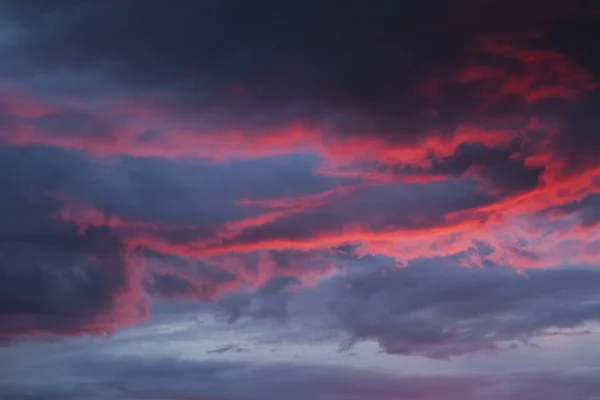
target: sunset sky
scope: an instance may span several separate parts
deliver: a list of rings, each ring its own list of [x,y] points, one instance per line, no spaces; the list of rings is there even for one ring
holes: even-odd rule
[[[600,1],[588,0],[0,0],[0,400],[600,400]]]

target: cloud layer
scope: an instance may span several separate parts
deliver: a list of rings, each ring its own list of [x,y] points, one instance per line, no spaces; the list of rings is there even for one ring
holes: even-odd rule
[[[307,367],[288,365],[253,366],[245,363],[206,362],[158,358],[143,360],[133,357],[117,358],[95,358],[93,365],[90,361],[62,363],[63,372],[72,374],[71,384],[65,385],[63,381],[48,383],[32,388],[20,384],[0,385],[0,393],[11,400],[32,399],[74,399],[83,397],[93,399],[143,400],[174,399],[178,400],[239,399],[277,399],[283,396],[292,399],[314,398],[319,399],[340,398],[358,400],[374,398],[385,399],[428,399],[439,400],[459,397],[470,400],[475,400],[485,396],[491,400],[532,399],[592,398],[598,393],[597,370],[586,369],[570,372],[561,372],[554,370],[520,371],[504,375],[471,374],[392,375],[353,368]]]
[[[274,325],[301,322],[306,338],[332,336],[346,349],[372,342],[385,354],[447,360],[518,347],[573,330],[585,330],[600,317],[600,300],[596,294],[600,249],[600,56],[595,40],[600,34],[600,10],[590,1],[363,1],[248,1],[68,0],[7,0],[0,4],[0,326],[0,343],[114,334],[137,324],[154,324],[154,310],[165,302],[207,309],[236,329],[275,330]],[[537,384],[549,387],[564,380],[564,397],[591,396],[596,389],[588,379],[547,372],[510,376],[510,391],[501,392],[496,376],[403,378],[399,386],[383,377],[370,377],[364,389],[341,385],[332,371],[299,371],[306,381],[292,381],[296,366],[248,370],[248,366],[183,365],[171,360],[167,371],[202,370],[219,381],[212,386],[164,393],[175,398],[270,398],[296,387],[314,387],[314,393],[299,391],[305,397],[445,398],[445,392],[467,399],[491,392],[497,398],[550,398]],[[150,398],[147,376],[167,374],[138,365],[136,360],[120,360],[110,367],[89,367],[104,377],[96,388],[81,388],[83,394],[102,399],[110,385],[121,398]],[[76,395],[53,386],[21,398],[23,388],[15,383],[2,388],[16,399]],[[130,395],[117,389],[118,370],[143,377],[140,390]],[[220,387],[221,372],[231,367],[247,390],[234,393]],[[283,388],[272,391],[250,386],[255,376],[279,378]],[[344,371],[346,382],[363,373]],[[441,390],[426,388],[436,379]]]
[[[600,301],[596,291],[599,274],[595,269],[586,270],[574,269],[531,270],[524,274],[517,274],[502,268],[488,268],[468,270],[442,265],[415,265],[393,271],[371,271],[348,277],[341,286],[341,293],[334,297],[329,306],[332,312],[339,320],[340,326],[351,334],[351,341],[375,339],[385,351],[392,354],[421,355],[436,358],[441,358],[482,351],[494,351],[509,347],[516,342],[526,342],[535,336],[552,334],[552,330],[572,328],[596,321],[600,318]]]

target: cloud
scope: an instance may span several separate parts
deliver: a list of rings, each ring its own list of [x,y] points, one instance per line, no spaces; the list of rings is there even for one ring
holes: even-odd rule
[[[0,270],[2,293],[0,297],[0,338],[10,338],[23,335],[42,334],[74,335],[85,334],[112,334],[117,327],[136,323],[145,318],[147,314],[146,305],[133,277],[135,273],[135,260],[127,259],[117,238],[104,228],[89,229],[82,237],[73,229],[57,227],[56,231],[39,234],[3,234],[0,238]]]
[[[167,7],[159,2],[129,1],[116,5],[99,2],[66,2],[54,8],[10,2],[4,5],[8,29],[1,51],[7,62],[0,73],[16,82],[30,82],[31,90],[66,104],[65,97],[78,96],[79,114],[70,106],[55,118],[31,121],[31,132],[20,139],[73,147],[154,155],[180,152],[185,155],[216,145],[219,135],[228,137],[213,155],[237,153],[229,144],[251,152],[257,148],[285,147],[289,151],[299,144],[347,158],[372,156],[410,163],[424,163],[429,155],[450,156],[465,141],[488,145],[528,135],[533,120],[552,121],[557,114],[578,113],[579,106],[573,103],[593,90],[596,70],[593,57],[570,43],[590,43],[571,31],[580,19],[588,31],[593,29],[592,6],[569,6],[560,1],[550,1],[542,12],[535,1],[480,4],[467,0],[451,7],[440,1],[430,0],[421,5],[377,1],[368,5],[353,1],[341,10],[336,3],[311,1],[293,5],[267,1],[252,6],[236,1]],[[71,140],[64,133],[83,129],[87,134]],[[99,140],[89,125],[105,132],[105,141]],[[106,103],[129,106],[107,111]],[[465,126],[477,133],[464,138]],[[402,15],[403,23],[399,25],[393,15]],[[77,116],[86,115],[85,123],[77,122]]]
[[[581,226],[588,229],[593,228],[600,222],[600,194],[596,193],[592,193],[580,200],[576,201],[560,206],[544,210],[547,215],[556,216],[554,217],[567,216],[573,214],[577,214],[580,220]]]
[[[84,159],[78,160],[90,171],[79,188],[63,193],[82,203],[91,205],[106,214],[129,220],[171,225],[209,229],[231,221],[256,216],[251,207],[245,208],[237,207],[236,203],[244,198],[299,196],[317,193],[331,189],[349,180],[330,178],[316,174],[312,171],[315,161],[309,157],[298,156],[284,159],[260,159],[222,165],[208,165],[201,162],[173,162],[168,160],[152,158],[123,158],[110,163],[94,163]]]
[[[146,305],[134,278],[136,271],[135,258],[126,255],[123,244],[106,228],[93,228],[81,236],[72,225],[53,224],[45,220],[48,226],[45,232],[29,233],[22,231],[5,232],[0,235],[0,270],[2,293],[0,297],[0,337],[5,338],[27,335],[48,333],[62,335],[97,334],[111,334],[119,326],[126,326],[144,319],[147,314]]]
[[[271,278],[254,292],[245,293],[241,292],[227,294],[222,297],[217,304],[218,309],[220,313],[227,318],[228,322],[233,323],[244,317],[250,317],[264,319],[272,319],[281,321],[287,319],[287,306],[291,298],[291,294],[289,288],[299,284],[299,279],[295,277],[282,275]]]
[[[50,148],[36,147],[19,148],[2,146],[0,150],[2,169],[0,181],[5,193],[0,200],[2,226],[0,230],[0,274],[3,278],[1,302],[0,337],[9,338],[24,335],[49,334],[68,335],[113,333],[117,328],[138,322],[148,316],[148,297],[186,297],[202,300],[213,300],[242,286],[258,287],[275,276],[289,274],[310,280],[331,268],[322,257],[309,253],[293,256],[292,252],[201,259],[169,247],[169,242],[191,246],[200,238],[207,240],[219,235],[225,223],[237,223],[238,219],[264,215],[260,207],[253,204],[254,198],[267,196],[274,202],[283,202],[284,215],[289,211],[285,203],[297,195],[318,196],[321,190],[336,186],[338,179],[320,176],[310,171],[311,160],[300,156],[283,160],[259,160],[230,165],[209,165],[147,159],[90,160],[81,153]],[[280,182],[262,179],[273,164],[282,175]],[[153,237],[165,244],[156,248],[151,241],[142,242],[148,246],[138,246],[138,238]],[[312,207],[310,202],[299,210]]]
[[[440,161],[438,166],[434,167],[434,171],[444,172],[450,175],[466,175],[470,173],[481,178],[490,184],[490,191],[502,191],[506,196],[533,190],[538,186],[540,177],[544,170],[544,166],[527,166],[519,154],[527,152],[526,146],[517,142],[504,147],[486,148],[485,147],[464,145],[458,148],[456,152],[449,157]]]
[[[600,300],[595,289],[600,275],[595,269],[570,268],[566,269],[529,270],[521,275],[507,268],[491,267],[467,269],[446,265],[440,260],[441,265],[435,265],[435,261],[411,263],[405,268],[387,270],[373,269],[341,279],[338,292],[331,301],[330,310],[338,320],[340,327],[351,335],[350,343],[366,340],[376,340],[383,350],[391,354],[418,355],[435,358],[445,358],[474,352],[499,350],[517,342],[526,342],[535,337],[545,335],[549,330],[578,327],[600,319]]]
[[[2,292],[0,296],[0,337],[9,338],[21,335],[44,334],[74,335],[87,333],[110,334],[119,326],[132,324],[146,317],[147,312],[143,297],[134,278],[137,269],[135,256],[127,253],[126,247],[110,229],[103,226],[93,227],[81,234],[73,223],[64,223],[53,218],[60,206],[55,200],[43,194],[44,188],[67,188],[75,182],[82,171],[69,169],[69,162],[60,157],[49,163],[44,152],[40,152],[36,161],[45,167],[30,166],[20,162],[31,154],[29,150],[2,148],[2,171],[0,178],[3,194],[0,204],[2,210],[0,234],[0,272]]]
[[[479,399],[483,395],[492,400],[533,399],[593,398],[599,391],[595,369],[582,369],[570,372],[549,370],[521,371],[505,374],[463,373],[413,374],[389,374],[355,368],[316,366],[297,366],[286,364],[255,365],[244,363],[180,360],[172,358],[94,357],[93,362],[82,360],[69,360],[61,365],[65,372],[69,371],[71,375],[70,385],[64,385],[64,380],[43,383],[32,387],[24,387],[18,383],[0,385],[1,395],[11,399],[67,399],[76,398],[134,400],[183,399],[228,399],[278,399],[282,396],[291,399],[303,399],[308,397],[317,399],[336,398],[359,400],[375,398],[382,399],[428,399],[439,400],[458,397],[469,400]]]
[[[564,160],[569,171],[573,173],[585,169],[598,166],[597,155],[600,148],[597,133],[600,129],[600,119],[595,111],[600,103],[600,89],[586,96],[580,103],[578,107],[570,112],[564,120],[564,126],[562,134],[556,139],[556,151]]]
[[[261,293],[276,277],[287,276],[306,286],[346,264],[332,248],[350,245],[357,255],[384,254],[403,264],[420,257],[457,256],[452,265],[483,265],[496,264],[514,267],[555,266],[563,260],[593,266],[597,239],[593,232],[563,229],[554,230],[551,224],[538,226],[533,216],[522,219],[509,201],[530,194],[531,188],[509,187],[496,193],[473,176],[464,175],[465,166],[485,165],[487,169],[473,169],[478,174],[512,174],[496,164],[510,159],[512,151],[467,149],[439,165],[458,177],[448,180],[406,183],[345,179],[324,175],[311,171],[312,161],[302,157],[265,159],[220,165],[200,165],[183,161],[125,158],[92,161],[80,153],[55,149],[2,147],[7,174],[1,179],[11,192],[0,201],[13,212],[5,215],[4,233],[8,248],[22,241],[41,248],[39,259],[28,262],[42,265],[53,278],[34,292],[58,298],[51,312],[60,314],[58,309],[82,293],[90,296],[88,308],[77,312],[73,325],[63,324],[65,332],[103,333],[145,317],[144,296],[220,300],[233,320],[243,316],[286,317],[289,292]],[[59,333],[60,329],[37,321],[20,329],[10,328],[11,333]],[[32,267],[31,272],[8,281],[20,287],[40,285],[33,280],[38,267]],[[61,268],[70,271],[81,268],[93,282],[69,273],[67,286],[60,285]],[[110,314],[124,302],[128,304],[121,318]],[[104,297],[92,298],[94,283],[101,285]],[[584,227],[593,229],[593,216],[586,210]],[[499,209],[507,214],[507,219],[491,219]],[[104,320],[114,317],[110,324],[96,323],[100,314]],[[51,245],[61,250],[55,254],[44,250]],[[44,314],[43,299],[33,301]],[[103,275],[113,272],[107,266],[116,264],[117,275]],[[567,202],[563,214],[572,213]],[[277,174],[268,172],[276,166]]]
[[[379,0],[368,7],[357,1],[341,10],[334,3],[303,2],[301,6],[264,1],[255,9],[236,1],[164,8],[160,2],[128,1],[115,6],[99,2],[65,2],[51,10],[41,5],[26,8],[17,2],[5,3],[8,31],[1,50],[8,61],[0,73],[12,82],[3,111],[8,127],[2,130],[3,140],[14,145],[42,144],[85,150],[95,155],[124,154],[147,157],[209,157],[221,161],[239,157],[312,151],[336,167],[352,167],[356,161],[374,163],[384,170],[393,169],[397,179],[436,179],[468,175],[483,180],[490,190],[510,195],[548,192],[567,170],[595,169],[593,138],[597,72],[594,53],[580,50],[590,42],[572,28],[579,24],[592,34],[595,20],[590,6],[552,1],[540,12],[535,1],[480,5],[471,1],[461,1],[469,12],[432,0],[425,5],[399,4]],[[145,203],[157,213],[155,201],[179,197],[183,187],[201,190],[175,177],[196,172],[153,160],[142,169],[172,182],[164,191],[145,196]],[[148,190],[148,178],[129,170],[127,176],[142,185],[137,191]],[[98,208],[127,208],[130,215],[143,209],[125,202]],[[217,201],[210,215],[236,212]],[[116,168],[115,174],[146,161],[127,161]],[[49,101],[54,111],[21,113],[23,103],[33,110],[45,110]],[[193,219],[193,212],[182,207],[177,220]],[[406,21],[399,26],[389,15],[403,15]],[[231,175],[255,169],[241,164]],[[215,179],[225,172],[213,167]],[[266,164],[265,171],[277,173]]]
[[[233,345],[227,345],[208,351],[207,354],[222,354],[231,351],[241,352],[248,351],[247,349]]]
[[[97,333],[144,318],[145,296],[220,301],[230,315],[284,318],[292,294],[275,284],[284,276],[298,281],[299,291],[345,266],[348,256],[383,255],[410,266],[416,259],[452,258],[447,285],[470,279],[520,285],[509,272],[463,272],[454,266],[554,267],[565,264],[577,266],[576,274],[597,263],[599,237],[596,198],[600,190],[597,151],[598,56],[591,40],[597,28],[593,5],[555,1],[480,2],[469,0],[442,2],[349,1],[343,8],[333,1],[278,2],[269,0],[251,4],[236,0],[170,5],[155,0],[110,2],[66,0],[49,7],[41,2],[7,1],[1,5],[0,55],[4,61],[0,68],[0,182],[7,190],[0,203],[5,264],[0,269],[8,284],[4,297],[9,332]],[[514,327],[507,323],[492,341],[476,319],[465,322],[475,334],[470,344],[445,318],[402,331],[408,344],[344,320],[349,333],[376,338],[391,352],[429,354],[455,354],[538,333],[551,323],[534,323],[536,316],[507,300],[505,304],[534,325]],[[431,329],[423,348],[413,346],[410,329]],[[395,337],[395,308],[383,301],[381,307]],[[555,281],[533,271],[530,280],[553,288]],[[411,266],[381,284],[380,293],[412,270]],[[33,317],[16,325],[15,309],[28,310]],[[589,320],[573,308],[574,324]],[[351,248],[353,254],[340,255],[339,248]]]

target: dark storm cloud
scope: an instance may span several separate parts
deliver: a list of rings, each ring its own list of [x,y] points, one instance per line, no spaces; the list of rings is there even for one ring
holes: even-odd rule
[[[592,72],[600,77],[600,50],[596,44],[595,38],[600,34],[600,27],[598,24],[598,16],[596,11],[596,15],[568,15],[557,19],[550,25],[544,38],[540,40],[539,45],[544,48],[552,48],[571,57],[576,60],[579,64],[584,65]],[[598,6],[593,4],[594,2],[590,1],[587,6],[597,10]]]
[[[442,1],[400,2],[391,0],[349,1],[342,8],[336,1],[181,1],[171,5],[158,0],[90,1],[61,1],[50,6],[41,0],[4,2],[6,27],[0,40],[1,76],[21,82],[36,96],[69,96],[76,93],[78,100],[127,98],[139,106],[142,98],[150,97],[153,108],[181,123],[182,117],[197,137],[215,131],[242,130],[244,138],[264,139],[264,132],[298,123],[323,129],[326,147],[335,150],[348,139],[381,140],[393,145],[421,147],[426,137],[436,142],[456,136],[456,128],[469,123],[481,131],[473,134],[444,168],[459,175],[475,163],[486,169],[478,175],[507,193],[520,193],[537,187],[543,167],[525,166],[523,158],[504,158],[504,149],[498,150],[498,139],[489,143],[487,130],[504,129],[523,132],[528,117],[564,119],[552,151],[568,161],[569,167],[595,165],[595,94],[589,94],[597,75],[597,57],[589,38],[594,35],[596,18],[589,14],[595,5],[581,1]],[[124,122],[118,118],[62,110],[52,116],[28,121],[45,136],[66,137],[104,138],[118,148]],[[143,127],[123,151],[127,153],[157,137],[172,138],[168,125]],[[179,187],[158,194],[156,202],[162,197],[177,196]],[[217,203],[211,215],[220,215],[226,203]],[[543,50],[559,51],[554,58],[534,52]],[[178,149],[187,149],[204,144],[182,142]],[[360,156],[362,147],[339,151]],[[470,140],[488,147],[474,152]],[[183,207],[177,219],[190,218]],[[438,143],[436,149],[461,145]],[[581,104],[569,100],[587,95]],[[91,151],[98,146],[77,144]],[[541,32],[541,37],[529,37],[532,31]],[[145,200],[153,208],[153,195]],[[580,22],[584,33],[576,31]]]
[[[98,81],[109,80],[122,90],[170,92],[178,110],[202,111],[208,121],[216,114],[233,118],[218,118],[219,124],[232,119],[248,129],[282,124],[298,118],[305,122],[328,121],[340,130],[388,132],[390,139],[407,132],[412,135],[434,128],[449,130],[473,113],[480,104],[480,89],[472,90],[473,84],[442,88],[445,100],[437,115],[421,113],[434,104],[415,94],[415,83],[424,83],[439,73],[451,74],[461,70],[465,62],[508,66],[515,62],[470,53],[473,42],[489,35],[524,32],[545,25],[547,15],[562,9],[559,1],[489,2],[484,4],[469,0],[452,3],[430,0],[417,3],[380,0],[368,4],[358,1],[346,2],[344,7],[333,1],[262,1],[249,3],[237,0],[214,2],[181,1],[171,5],[155,0],[126,0],[122,1],[66,1],[49,6],[41,1],[11,1],[4,4],[8,26],[2,54],[7,61],[2,68],[4,75],[28,79],[60,74],[64,70],[79,75],[87,73]],[[491,112],[489,116],[506,113],[504,105]]]
[[[25,32],[16,32],[12,50],[17,57],[12,62],[25,73],[62,68],[81,70],[99,68],[123,82],[150,85],[167,85],[191,79],[198,88],[225,90],[237,86],[267,86],[262,92],[268,96],[317,91],[327,95],[353,94],[352,100],[357,101],[357,94],[376,96],[372,82],[396,79],[406,70],[417,74],[415,58],[392,50],[403,44],[418,53],[420,60],[426,58],[453,57],[452,48],[444,49],[441,44],[458,40],[453,36],[433,45],[437,51],[419,48],[430,33],[418,31],[417,41],[406,36],[425,22],[442,22],[442,16],[455,7],[436,1],[429,1],[422,4],[402,4],[390,1],[377,1],[367,7],[359,2],[351,2],[344,8],[333,2],[293,2],[262,1],[251,4],[237,0],[221,2],[205,2],[185,1],[168,6],[160,1],[87,2],[69,1],[51,6],[39,1],[9,2],[5,5],[9,19]],[[408,25],[395,23],[396,16],[404,14],[419,18]],[[373,74],[371,81],[366,81],[366,74],[374,66],[386,74]],[[336,74],[340,68],[347,68],[352,74]],[[375,39],[382,49],[370,46]],[[464,39],[465,32],[457,31],[456,35]],[[306,90],[301,87],[300,83],[311,84]],[[436,29],[429,24],[423,30]],[[328,51],[337,48],[335,56]],[[348,93],[346,85],[354,89]],[[294,78],[290,83],[285,76]],[[382,61],[394,61],[391,65]]]
[[[495,267],[463,269],[446,265],[432,266],[433,261],[421,263],[415,261],[406,268],[384,271],[376,269],[343,279],[339,292],[330,305],[330,310],[338,319],[341,327],[351,335],[351,341],[376,340],[387,353],[443,358],[474,352],[498,349],[515,341],[527,341],[554,328],[573,328],[600,319],[600,300],[597,289],[600,273],[593,269],[565,269],[529,270],[524,274],[518,274],[513,270]]]
[[[180,139],[171,128],[184,126],[197,137],[213,132],[242,131],[241,137],[260,147],[266,132],[281,130],[296,122],[317,128],[325,140],[304,138],[316,146],[361,158],[362,146],[345,149],[348,140],[382,140],[389,145],[422,150],[427,160],[427,146],[433,144],[434,167],[421,169],[420,175],[440,174],[454,176],[475,175],[506,196],[537,189],[544,167],[526,165],[523,155],[513,155],[509,134],[529,135],[528,117],[561,119],[550,158],[566,159],[568,168],[576,170],[596,165],[597,93],[589,93],[598,75],[597,55],[589,39],[595,31],[595,18],[588,15],[594,4],[556,1],[439,1],[403,2],[388,0],[346,2],[342,8],[336,1],[181,1],[173,4],[152,0],[46,2],[32,0],[3,2],[5,28],[0,34],[1,76],[19,83],[39,99],[72,97],[93,104],[101,98],[108,104],[124,98],[147,113],[129,122],[126,108],[108,116],[95,109],[64,109],[26,121],[40,137],[23,140],[83,148],[93,153],[100,141],[109,151],[133,153],[159,137],[172,144],[173,154],[204,148],[205,144]],[[169,223],[202,225],[202,230],[170,232],[170,242],[186,242],[211,235],[216,225],[252,214],[251,210],[233,207],[224,199],[248,191],[263,197],[321,191],[332,184],[309,173],[316,165],[299,161],[293,171],[274,168],[270,161],[201,170],[164,161],[128,159],[102,171],[93,189],[81,194],[99,210],[126,218]],[[318,211],[297,223],[276,221],[265,227],[250,228],[232,241],[240,244],[265,238],[309,237],[308,220],[337,228],[346,216],[335,210],[322,218]],[[390,225],[411,225],[409,214],[390,209]],[[469,137],[453,141],[458,128],[466,124],[476,127]],[[215,158],[244,145],[223,140],[230,147],[215,151]],[[558,51],[559,57],[545,62],[539,50]],[[507,139],[490,138],[490,131],[506,130]],[[4,116],[10,128],[24,124],[13,117]],[[381,216],[380,220],[360,224],[378,226],[388,222]],[[466,201],[485,203],[479,192]],[[536,137],[527,153],[540,151]],[[202,207],[185,200],[203,198]],[[220,191],[225,180],[232,183],[225,193]],[[260,177],[280,173],[270,182]],[[541,37],[529,38],[531,31],[541,32]],[[386,165],[377,153],[371,159]],[[410,169],[400,168],[399,175],[410,174]],[[149,115],[161,121],[143,122]],[[527,99],[542,92],[537,101]],[[295,141],[283,146],[293,150]],[[574,96],[582,102],[565,101]],[[151,98],[149,107],[142,99]],[[481,47],[487,39],[493,44]]]

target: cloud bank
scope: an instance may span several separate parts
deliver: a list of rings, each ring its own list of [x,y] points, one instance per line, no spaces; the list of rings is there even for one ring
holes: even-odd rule
[[[590,1],[369,1],[248,1],[62,0],[6,0],[0,4],[0,329],[2,344],[49,337],[110,336],[137,324],[152,323],[154,306],[172,301],[208,308],[232,325],[268,330],[297,319],[333,330],[347,349],[362,342],[375,343],[386,354],[443,360],[518,347],[566,330],[585,329],[599,319],[600,305],[596,291],[600,250],[600,55],[595,38],[600,35],[599,7]],[[378,390],[342,387],[331,371],[301,371],[307,382],[287,381],[295,366],[257,371],[230,365],[250,394],[254,377],[282,376],[280,389],[245,395],[206,387],[204,398],[270,398],[298,387],[314,387],[314,393],[299,391],[303,396],[353,398],[444,398],[446,392],[467,399],[491,392],[497,399],[587,396],[596,389],[588,378],[547,372],[509,377],[511,391],[501,391],[495,376],[406,378],[400,386],[376,376]],[[69,398],[76,395],[55,386],[21,397],[22,386],[9,385],[7,395],[16,398]],[[119,375],[110,367],[96,389],[82,388],[82,393],[101,399]],[[123,374],[159,375],[131,360],[122,360]],[[185,365],[185,369],[221,378],[219,366]],[[114,389],[121,398],[152,398],[143,390],[130,394]],[[195,398],[191,392],[167,391],[163,397]],[[564,395],[552,385],[564,381]],[[345,371],[347,381],[362,374]],[[441,389],[426,389],[434,379]],[[170,372],[183,368],[174,361]]]

